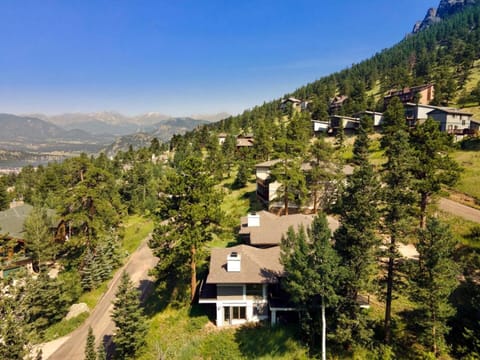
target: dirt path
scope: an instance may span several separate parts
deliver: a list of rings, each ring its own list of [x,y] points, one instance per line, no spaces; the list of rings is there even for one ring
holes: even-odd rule
[[[469,207],[456,202],[445,198],[440,198],[438,205],[440,210],[444,211],[463,218],[467,220],[475,222],[480,223],[480,210]]]
[[[149,270],[157,264],[158,260],[152,253],[147,244],[149,238],[146,238],[135,252],[131,256],[127,263],[119,270],[116,273],[111,281],[108,289],[83,325],[61,341],[58,338],[56,344],[46,343],[43,351],[45,359],[56,360],[83,360],[87,334],[89,325],[91,326],[96,339],[96,346],[102,343],[109,345],[114,331],[114,324],[110,317],[111,312],[113,307],[112,302],[114,300],[123,270],[127,271],[135,285],[137,285],[142,292],[142,296],[152,283],[152,279],[148,275]],[[56,350],[51,349],[52,346],[59,346]]]

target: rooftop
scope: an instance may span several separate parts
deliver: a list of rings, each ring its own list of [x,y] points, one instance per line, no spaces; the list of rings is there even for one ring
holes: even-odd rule
[[[209,272],[206,283],[211,284],[265,283],[275,283],[279,280],[277,277],[283,273],[283,267],[280,263],[280,247],[277,246],[265,249],[261,249],[246,245],[239,245],[229,248],[212,248]],[[237,272],[227,272],[227,258],[232,252],[236,252],[241,257],[241,270]]]
[[[33,209],[33,206],[25,204],[0,212],[0,234],[7,234],[11,237],[15,238],[22,239],[24,235],[24,231],[23,226],[26,219],[29,215]],[[48,215],[52,216],[55,214],[54,210],[47,210]]]
[[[254,227],[248,227],[248,216],[242,217],[241,220],[240,235],[249,235],[251,245],[276,245],[280,244],[282,236],[285,235],[291,225],[296,231],[302,224],[305,228],[311,225],[315,215],[296,214],[281,216],[276,215],[266,211],[261,211],[256,213],[260,218],[260,226]],[[329,227],[332,232],[338,228],[339,224],[335,218],[327,216]]]

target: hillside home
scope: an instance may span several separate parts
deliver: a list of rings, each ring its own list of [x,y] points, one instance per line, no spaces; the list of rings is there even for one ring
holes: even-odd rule
[[[301,111],[302,109],[302,100],[297,99],[293,97],[288,97],[290,98],[282,99],[280,105],[280,110],[283,111],[287,111],[290,105],[295,111]]]
[[[256,192],[257,198],[271,210],[283,208],[283,201],[276,200],[278,188],[282,185],[277,181],[273,181],[270,175],[273,167],[282,160],[278,159],[275,159],[256,164]],[[345,165],[342,170],[345,176],[353,173],[353,168],[349,165]],[[303,163],[301,168],[305,173],[311,170],[311,163]],[[306,209],[313,209],[313,200],[312,203],[304,206]],[[290,203],[289,208],[294,209],[298,208],[297,204]]]
[[[433,110],[427,113],[427,116],[432,118],[439,123],[441,131],[456,135],[464,135],[470,133],[470,126],[471,118],[473,114],[456,109],[452,108],[445,108],[441,107]]]
[[[338,112],[346,103],[348,101],[349,97],[345,95],[338,95],[331,99],[329,105],[329,112],[330,114],[334,114]]]
[[[331,115],[329,119],[330,124],[329,125],[329,132],[331,132],[336,133],[341,126],[344,130],[348,132],[354,132],[359,127],[360,119],[355,117],[344,116],[338,115]]]
[[[313,130],[315,134],[320,133],[324,133],[328,132],[329,128],[329,121],[312,120],[311,119],[312,123]]]
[[[382,126],[384,120],[383,113],[379,112],[371,111],[364,111],[354,114],[354,118],[356,118],[360,119],[363,117],[369,117],[371,120],[374,127],[374,128],[378,128]]]
[[[246,148],[250,148],[254,146],[254,138],[253,134],[247,134],[243,135],[238,135],[236,141],[236,145],[237,149]]]
[[[430,105],[416,104],[411,102],[404,104],[405,113],[406,121],[407,119],[407,124],[411,127],[416,125],[421,124],[428,118],[428,113],[436,109],[442,109],[439,107]]]
[[[280,244],[282,237],[291,225],[296,230],[300,225],[309,226],[313,220],[313,216],[303,215],[291,215],[280,217],[264,211],[256,214],[250,214],[241,220],[242,224],[240,235],[249,245],[244,244],[228,248],[212,248],[208,275],[205,282],[201,284],[199,296],[199,304],[215,304],[216,325],[220,327],[231,325],[236,325],[270,319],[272,325],[276,324],[279,314],[296,310],[290,303],[288,297],[284,294],[279,285],[284,274],[282,265],[280,261]],[[329,222],[332,232],[338,227],[338,223],[333,218],[329,218]]]
[[[223,145],[223,144],[225,141],[228,135],[229,134],[224,133],[220,133],[219,135],[218,133],[218,139],[219,145]]]
[[[25,221],[33,209],[31,205],[21,203],[21,205],[15,206],[7,210],[0,212],[0,279],[22,268],[26,268],[30,273],[35,268],[32,262],[31,255],[27,252],[26,247],[24,224]],[[59,236],[59,227],[54,227],[51,229],[52,241]],[[48,215],[54,216],[55,212],[52,210],[47,210]]]
[[[434,98],[435,89],[433,84],[425,84],[417,86],[411,87],[407,87],[400,89],[390,89],[384,97],[384,106],[387,107],[389,103],[394,97],[398,97],[402,103],[416,103],[424,105],[428,105]]]

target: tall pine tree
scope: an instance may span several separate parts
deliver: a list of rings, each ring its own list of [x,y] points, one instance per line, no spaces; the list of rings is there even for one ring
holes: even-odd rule
[[[121,281],[116,294],[116,298],[113,303],[114,307],[111,315],[116,327],[116,333],[113,340],[115,345],[115,350],[117,358],[122,359],[130,359],[134,358],[137,351],[145,343],[145,336],[147,329],[146,318],[143,314],[143,310],[140,306],[139,293],[132,283],[128,274],[123,271]]]
[[[388,264],[386,282],[386,303],[384,329],[385,333],[385,340],[386,344],[391,344],[391,318],[394,282],[396,267],[398,241],[405,235],[410,225],[410,217],[412,210],[411,204],[415,203],[411,170],[413,165],[413,152],[409,142],[409,135],[404,114],[404,107],[398,98],[393,98],[384,114],[384,133],[381,144],[387,159],[383,169],[384,195],[385,206],[383,215],[386,232],[389,238],[389,242],[387,250]]]

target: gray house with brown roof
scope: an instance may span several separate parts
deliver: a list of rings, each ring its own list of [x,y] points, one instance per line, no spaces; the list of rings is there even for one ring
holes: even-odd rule
[[[300,226],[310,226],[314,216],[297,214],[280,217],[265,211],[242,217],[239,234],[247,244],[243,244],[228,248],[213,248],[211,254],[209,272],[205,282],[200,287],[199,304],[215,304],[216,320],[217,327],[247,323],[270,319],[272,324],[276,324],[278,312],[290,312],[295,310],[279,286],[283,273],[283,266],[280,261],[280,244],[282,237],[291,225],[295,230]],[[338,221],[328,216],[329,226],[333,232],[338,226]]]

